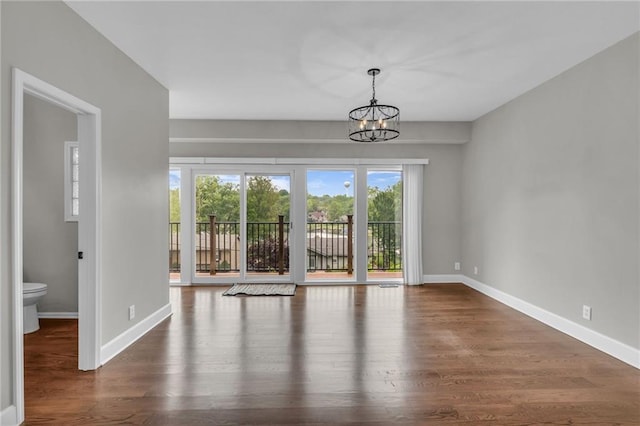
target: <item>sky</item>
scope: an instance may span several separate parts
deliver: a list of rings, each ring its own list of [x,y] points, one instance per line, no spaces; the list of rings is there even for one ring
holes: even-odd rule
[[[307,170],[307,187],[309,194],[316,196],[328,195],[332,196],[339,195],[345,195],[353,196],[355,172],[344,170]],[[397,183],[401,178],[401,171],[371,171],[367,173],[367,182],[369,186],[377,187],[382,190]],[[290,180],[288,176],[270,176],[273,183],[279,189],[284,189],[290,192]],[[169,185],[170,189],[178,188],[180,184],[180,172],[176,170],[171,170],[169,174]],[[221,182],[228,182],[239,183],[239,176],[233,176],[221,175]]]

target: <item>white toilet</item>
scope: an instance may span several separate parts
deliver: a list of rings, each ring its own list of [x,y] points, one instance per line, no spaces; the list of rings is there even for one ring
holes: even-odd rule
[[[47,293],[47,285],[42,283],[25,283],[23,285],[23,328],[24,334],[30,333],[39,330],[39,322],[37,310],[37,304]]]

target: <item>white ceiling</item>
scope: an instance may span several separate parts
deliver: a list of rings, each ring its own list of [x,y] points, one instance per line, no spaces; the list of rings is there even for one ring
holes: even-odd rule
[[[177,2],[155,1],[129,2],[75,1],[66,3],[149,73],[170,90],[170,118],[326,120],[345,120],[349,109],[368,103],[371,96],[371,79],[366,73],[367,68],[378,67],[383,71],[376,81],[379,102],[399,106],[404,121],[466,121],[473,120],[639,30],[638,2],[330,2],[326,1],[252,2]]]

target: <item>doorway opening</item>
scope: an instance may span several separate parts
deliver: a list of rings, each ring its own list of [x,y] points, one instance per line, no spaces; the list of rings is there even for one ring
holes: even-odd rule
[[[91,370],[100,367],[101,319],[100,287],[101,245],[100,189],[101,183],[100,153],[101,135],[101,113],[100,109],[15,67],[12,71],[12,170],[12,233],[11,252],[13,303],[13,372],[13,402],[15,400],[18,424],[24,422],[24,369],[23,294],[24,204],[23,176],[24,160],[24,96],[30,95],[71,112],[77,116],[77,137],[85,167],[79,168],[79,179],[82,183],[79,188],[79,210],[83,216],[78,225],[78,251],[84,253],[84,259],[78,263],[78,321],[79,325],[78,344],[78,369]]]

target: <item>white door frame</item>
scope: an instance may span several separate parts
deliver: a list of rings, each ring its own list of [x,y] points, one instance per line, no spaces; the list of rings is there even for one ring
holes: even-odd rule
[[[215,167],[215,170],[233,170],[237,173],[238,168],[250,174],[253,170],[260,172],[267,170],[264,166],[287,166],[292,173],[291,194],[291,222],[297,224],[306,224],[306,203],[294,202],[294,196],[306,194],[306,169],[354,169],[357,192],[356,199],[355,212],[367,212],[367,169],[381,170],[396,169],[401,165],[410,164],[429,164],[428,158],[276,158],[248,157],[170,157],[170,167],[181,170],[181,201],[182,217],[193,217],[192,207],[195,189],[192,177],[195,172],[207,172]],[[191,249],[181,251],[182,258],[181,282],[171,285],[181,285],[204,284],[205,282],[194,278],[192,271],[193,267],[193,255],[195,251],[190,234],[194,234],[195,230],[181,233],[181,245]],[[292,250],[290,254],[291,281],[301,284],[332,285],[346,280],[306,281],[306,267],[297,256],[306,256]],[[365,284],[380,281],[368,279],[366,259],[355,258],[355,279],[348,284]],[[305,247],[305,232],[292,232],[290,237],[291,247]],[[356,241],[356,256],[364,256],[367,251],[367,240],[359,237]],[[356,224],[356,235],[367,235],[367,221],[359,220]],[[390,282],[402,282],[404,279],[389,279]],[[189,220],[189,226],[193,226],[193,220]]]
[[[23,299],[22,295],[23,279],[23,157],[24,95],[28,94],[69,111],[77,115],[77,136],[82,159],[80,170],[80,212],[78,249],[84,253],[84,259],[79,262],[78,294],[79,340],[79,370],[92,370],[100,367],[101,331],[101,202],[101,113],[100,109],[17,68],[13,68],[12,115],[12,234],[11,250],[13,295],[14,352],[13,361],[13,398],[17,411],[18,423],[24,422]]]

